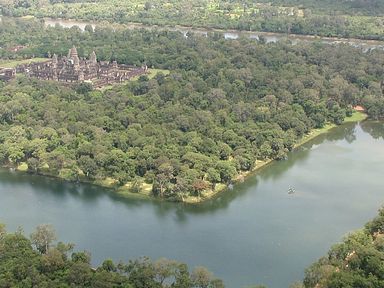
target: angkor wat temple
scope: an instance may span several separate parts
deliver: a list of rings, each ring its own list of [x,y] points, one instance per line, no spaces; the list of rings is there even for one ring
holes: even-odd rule
[[[43,62],[38,62],[20,65],[15,68],[0,69],[0,79],[9,80],[15,77],[18,73],[44,80],[51,80],[69,83],[85,82],[89,82],[95,87],[99,87],[115,83],[119,83],[139,75],[145,74],[147,71],[147,66],[139,67],[119,64],[115,61],[111,62],[105,61],[98,62],[95,52],[92,52],[88,60],[79,58],[77,50],[74,45],[69,51],[67,57],[58,57],[55,53],[53,57]]]

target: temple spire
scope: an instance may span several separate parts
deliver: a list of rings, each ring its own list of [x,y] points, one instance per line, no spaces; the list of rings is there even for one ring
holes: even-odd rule
[[[78,57],[78,53],[76,48],[74,45],[69,51],[69,58],[75,59],[73,58]]]
[[[78,67],[80,63],[80,59],[79,59],[77,50],[75,46],[74,46],[70,49],[69,50],[68,55],[68,59],[71,60],[75,67],[75,68],[79,68]]]
[[[96,64],[97,62],[97,57],[95,51],[93,51],[90,55],[90,59],[91,63]]]

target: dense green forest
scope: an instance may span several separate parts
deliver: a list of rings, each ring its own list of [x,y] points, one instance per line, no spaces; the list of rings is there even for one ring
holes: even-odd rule
[[[364,53],[360,49],[345,45],[338,46],[318,43],[301,43],[297,46],[282,42],[267,44],[248,39],[229,41],[216,33],[206,37],[190,34],[187,38],[178,32],[131,30],[121,28],[97,27],[94,32],[90,26],[83,32],[76,28],[64,29],[59,27],[45,28],[41,22],[3,19],[0,29],[0,46],[22,44],[28,47],[16,53],[1,49],[2,58],[26,58],[32,55],[42,57],[52,53],[65,55],[68,48],[75,44],[83,57],[95,50],[100,59],[108,60],[115,59],[121,63],[146,63],[151,66],[172,70],[169,76],[160,73],[153,79],[143,76],[138,80],[104,90],[93,90],[87,83],[68,87],[56,83],[20,77],[10,83],[0,83],[0,162],[15,166],[26,163],[30,172],[55,175],[71,180],[101,181],[105,179],[114,179],[117,185],[129,184],[133,191],[140,192],[146,187],[154,196],[181,201],[188,196],[199,196],[204,192],[217,189],[216,183],[228,184],[239,175],[252,169],[257,162],[269,159],[284,159],[286,155],[303,136],[314,128],[321,128],[327,123],[341,124],[346,116],[352,113],[352,105],[363,104],[371,118],[378,119],[384,115],[384,100],[381,82],[384,66],[384,51],[374,50]]]
[[[299,7],[312,10],[317,12],[320,14],[324,14],[333,15],[337,14],[341,15],[345,14],[352,15],[363,15],[370,16],[375,15],[382,16],[384,13],[384,2],[380,0],[260,0],[256,2],[270,3],[274,6],[293,7]],[[249,5],[249,3],[254,1],[242,1]]]
[[[155,1],[145,0],[86,0],[82,1],[76,0],[22,0],[0,0],[1,14],[9,16],[18,16],[33,15],[37,17],[48,17],[99,21],[103,20],[120,23],[137,22],[145,24],[170,25],[182,25],[200,27],[257,31],[304,34],[325,36],[352,37],[370,39],[384,39],[384,2],[380,0],[358,0],[348,1],[340,0],[336,1],[326,0],[319,1],[311,0],[264,0],[260,1],[240,0],[233,1],[203,0],[190,1],[168,0]]]
[[[328,253],[329,254],[319,260],[306,270],[304,282],[305,287],[309,288],[318,287],[342,288],[346,287],[357,288],[377,288],[384,287],[384,209],[381,209],[378,216],[370,222],[366,224],[364,229],[353,233],[349,235],[340,243],[333,246]]]
[[[224,288],[222,281],[213,277],[213,274],[203,267],[197,267],[190,273],[186,264],[163,258],[155,261],[145,258],[133,260],[126,264],[121,262],[116,264],[110,259],[106,260],[97,268],[92,267],[90,254],[86,252],[73,252],[74,244],[55,243],[56,238],[53,228],[48,225],[39,225],[28,239],[21,230],[14,233],[7,233],[3,225],[0,225],[0,288],[20,287],[63,288],[69,287],[116,288],[160,288],[164,287],[185,288]]]

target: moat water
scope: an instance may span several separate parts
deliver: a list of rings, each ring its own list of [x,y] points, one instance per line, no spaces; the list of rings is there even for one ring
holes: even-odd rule
[[[266,43],[276,42],[289,39],[294,45],[301,41],[310,42],[315,41],[319,41],[323,43],[334,44],[348,44],[353,46],[362,48],[365,52],[371,49],[384,49],[384,42],[372,40],[350,39],[331,37],[316,37],[308,35],[300,35],[290,34],[288,37],[287,34],[281,33],[255,32],[230,30],[210,29],[194,28],[181,26],[165,27],[153,25],[151,26],[138,23],[126,23],[126,27],[133,29],[141,28],[148,29],[160,29],[165,30],[178,31],[186,35],[191,31],[198,34],[205,35],[211,32],[218,32],[223,33],[225,39],[236,39],[240,37],[246,37],[259,40],[262,36]],[[90,25],[95,29],[97,22],[82,21],[61,19],[44,18],[45,24],[48,26],[52,26],[59,25],[66,28],[70,28],[76,26],[83,30],[84,30],[86,25]]]
[[[165,257],[179,260],[187,263],[191,266],[204,265],[225,281],[228,288],[237,288],[256,283],[267,285],[271,288],[284,288],[294,281],[302,279],[306,267],[326,253],[330,246],[340,240],[350,231],[361,227],[376,214],[378,209],[384,202],[384,182],[382,178],[384,167],[384,122],[364,122],[360,124],[348,124],[337,128],[309,142],[290,154],[287,160],[275,162],[223,194],[218,198],[198,206],[121,198],[108,190],[90,185],[67,183],[56,179],[0,170],[0,221],[7,224],[8,230],[13,231],[20,225],[28,235],[39,223],[51,223],[56,228],[59,240],[76,243],[76,249],[91,251],[94,265],[98,265],[105,258],[124,261],[145,255],[154,259]],[[295,194],[287,194],[290,187],[294,188]]]

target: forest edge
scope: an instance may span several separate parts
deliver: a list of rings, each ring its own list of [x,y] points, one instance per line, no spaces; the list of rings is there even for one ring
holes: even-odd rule
[[[118,195],[127,198],[154,200],[164,200],[152,195],[152,184],[142,183],[140,192],[133,192],[133,183],[129,182],[122,186],[116,187],[117,180],[109,177],[92,181],[82,176],[79,180],[80,183],[87,183],[111,189]],[[181,199],[181,203],[194,204],[200,204],[208,200],[216,198],[222,193],[228,191],[230,185],[242,182],[248,177],[263,169],[276,160],[277,159],[267,159],[265,160],[257,160],[253,169],[240,173],[227,185],[220,183],[216,185],[215,190],[209,189],[210,190],[205,190],[201,196],[188,196]],[[302,137],[300,141],[295,144],[294,149],[295,149],[315,138],[330,131],[338,125],[327,123],[324,127],[311,130],[312,131]],[[346,117],[341,125],[347,123],[351,123],[363,121],[368,117],[366,113],[360,109],[355,109],[351,117]],[[6,168],[13,169],[19,172],[28,173],[28,167],[27,163],[23,162],[16,167],[5,165]],[[38,175],[56,178],[65,180],[65,178],[53,173],[50,173],[49,170],[43,170],[38,173]]]

